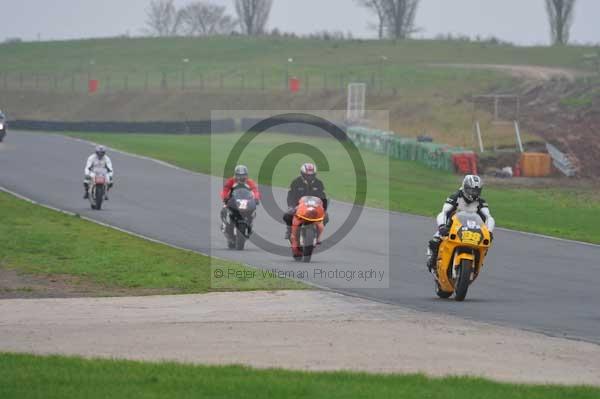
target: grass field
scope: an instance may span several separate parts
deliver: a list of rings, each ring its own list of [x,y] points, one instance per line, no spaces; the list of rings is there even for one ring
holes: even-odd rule
[[[255,93],[284,93],[289,75],[301,79],[301,94],[294,96],[295,106],[302,104],[302,94],[314,93],[310,100],[319,107],[331,106],[331,101],[319,101],[320,89],[329,89],[329,94],[343,92],[349,82],[367,82],[370,92],[368,107],[390,110],[391,126],[401,134],[413,137],[426,133],[438,141],[455,145],[472,146],[473,106],[465,99],[473,95],[496,91],[514,91],[518,81],[499,71],[427,66],[431,64],[457,63],[538,65],[587,69],[582,60],[591,48],[573,46],[555,47],[523,47],[454,41],[419,40],[393,41],[361,40],[338,41],[280,38],[213,37],[209,38],[129,38],[0,44],[4,60],[0,65],[0,87],[6,89],[69,93],[87,91],[87,78],[100,79],[99,92],[111,94],[110,104],[89,98],[44,116],[54,120],[56,112],[68,119],[78,119],[84,109],[94,109],[93,117],[108,120],[123,118],[122,109],[127,109],[126,118],[161,118],[192,119],[206,113],[209,106],[225,109],[235,103],[245,109],[252,106],[272,108],[292,100],[273,94],[274,100],[256,100]],[[26,119],[41,118],[35,102],[12,104],[14,96],[2,97],[0,92],[0,98],[12,113]],[[161,94],[163,77],[169,91],[168,102],[150,96],[133,106],[128,91],[145,89]],[[177,100],[183,88],[199,96],[228,95],[232,98],[216,105],[193,99]],[[490,115],[480,116],[486,146],[492,147]],[[523,129],[524,141],[536,141],[535,133]],[[497,144],[515,144],[512,132]],[[117,110],[110,107],[117,103]]]
[[[99,285],[110,290],[114,288],[135,290],[140,293],[147,289],[155,293],[202,293],[221,290],[217,279],[211,280],[211,267],[220,266],[235,270],[249,270],[241,265],[154,243],[89,222],[76,217],[56,212],[15,198],[0,191],[0,236],[4,238],[0,251],[0,267],[28,274],[51,277],[56,275],[71,276],[82,283]],[[260,273],[251,279],[241,279],[229,278],[223,282],[223,289],[228,291],[266,289],[297,289],[305,287],[293,281],[273,278],[262,278]]]
[[[458,398],[515,399],[592,399],[600,396],[600,389],[588,387],[534,386],[497,383],[481,379],[459,377],[432,379],[417,375],[371,375],[345,372],[313,373],[273,370],[257,370],[238,366],[222,367],[193,366],[170,363],[147,363],[105,360],[87,360],[54,356],[50,357],[39,357],[28,355],[0,354],[0,395],[3,399],[24,398],[64,399],[77,397],[94,398],[264,398],[356,398],[451,399]]]
[[[244,88],[285,88],[286,76],[298,76],[307,85],[314,88],[339,88],[342,81],[369,81],[374,87],[397,88],[408,94],[420,93],[424,90],[458,93],[470,89],[479,89],[491,83],[500,84],[498,73],[481,71],[464,71],[446,68],[428,68],[423,65],[434,63],[478,63],[542,65],[568,67],[582,67],[583,55],[590,50],[584,47],[522,47],[453,41],[418,40],[392,41],[356,40],[348,41],[270,38],[216,37],[212,38],[143,38],[97,39],[70,41],[16,43],[0,45],[3,56],[0,72],[9,74],[9,85],[21,84],[16,80],[25,80],[27,85],[70,87],[71,76],[87,79],[88,75],[102,80],[101,87],[110,79],[113,88],[132,87],[144,87],[147,79],[151,87],[158,87],[164,73],[170,87],[180,87],[183,75],[189,86]]]
[[[593,189],[553,188],[514,188],[489,186],[485,188],[484,196],[490,204],[491,209],[500,226],[514,229],[591,242],[600,243],[600,231],[596,228],[600,223],[600,201]],[[389,160],[385,157],[364,151],[362,155],[366,165],[368,182],[367,205],[429,216],[437,214],[447,196],[458,188],[461,178],[452,174],[433,170],[414,162]],[[206,137],[201,136],[88,134],[81,133],[73,135],[130,152],[148,156],[166,161],[184,168],[209,174],[222,175],[227,154],[240,136],[235,134]],[[283,143],[307,141],[323,150],[332,170],[320,174],[333,198],[346,201],[354,201],[355,177],[348,157],[341,146],[328,139],[269,134],[258,138],[246,151],[240,161],[248,165],[255,178],[266,155],[275,147]],[[298,175],[298,167],[306,159],[299,155],[290,155],[278,164],[271,183],[275,186],[287,187],[292,178]]]

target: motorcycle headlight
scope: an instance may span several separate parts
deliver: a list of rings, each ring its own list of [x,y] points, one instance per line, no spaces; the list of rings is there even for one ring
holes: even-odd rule
[[[0,130],[3,130],[4,128],[4,124],[2,123],[0,123]]]

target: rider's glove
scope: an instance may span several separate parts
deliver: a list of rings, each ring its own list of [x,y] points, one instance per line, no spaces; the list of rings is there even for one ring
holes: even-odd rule
[[[438,227],[438,231],[440,235],[440,236],[445,237],[449,235],[449,229],[447,225],[441,225]]]
[[[494,238],[494,236],[493,232],[490,231],[489,234],[490,232],[490,242],[493,242]]]

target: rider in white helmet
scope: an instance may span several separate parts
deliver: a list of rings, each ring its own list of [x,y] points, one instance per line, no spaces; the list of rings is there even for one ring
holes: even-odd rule
[[[300,172],[300,176],[296,178],[291,182],[287,197],[287,201],[288,209],[283,218],[286,225],[285,239],[289,239],[291,234],[293,217],[300,199],[305,196],[314,196],[322,200],[325,211],[327,211],[328,201],[323,182],[317,178],[317,169],[315,164],[311,163],[304,163],[301,167]],[[323,223],[327,224],[329,220],[327,212]]]
[[[113,177],[114,171],[111,160],[106,154],[106,149],[103,145],[98,145],[95,149],[95,153],[89,156],[86,162],[84,173],[84,199],[88,199],[89,195],[89,186],[91,179],[91,172],[96,168],[102,168],[106,169],[109,180],[108,190],[112,189],[113,183]],[[106,192],[105,199],[108,200],[108,196]]]
[[[449,235],[450,222],[452,217],[456,212],[464,211],[478,213],[489,229],[491,234],[495,227],[495,221],[491,214],[487,203],[481,196],[483,185],[482,179],[476,175],[467,175],[464,179],[462,185],[458,191],[446,199],[441,212],[437,217],[438,230],[429,244],[428,259],[427,265],[431,273],[435,265],[442,237]]]

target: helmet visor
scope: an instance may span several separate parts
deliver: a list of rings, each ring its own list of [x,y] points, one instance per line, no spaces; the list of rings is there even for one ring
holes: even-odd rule
[[[246,183],[248,178],[248,175],[244,174],[237,174],[235,177],[237,182],[240,183]]]
[[[481,188],[479,187],[465,187],[464,190],[463,190],[466,196],[471,199],[475,199],[479,197],[481,193]]]

